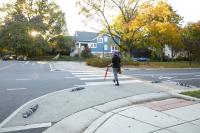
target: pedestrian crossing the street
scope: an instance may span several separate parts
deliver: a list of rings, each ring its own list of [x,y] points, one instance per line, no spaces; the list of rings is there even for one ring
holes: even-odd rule
[[[105,71],[101,70],[103,71],[70,71],[74,76],[78,78],[82,81],[84,81],[86,85],[104,85],[113,84],[113,78],[114,80],[113,73],[109,71],[108,73],[107,71],[107,74],[106,79],[105,76]],[[118,76],[120,84],[128,83],[132,83],[139,82],[141,81],[135,79],[132,77],[120,74]],[[105,80],[103,79],[105,78]]]
[[[86,65],[86,64],[78,62],[79,63],[73,62],[68,63],[64,62],[53,62],[55,63],[50,63],[50,65],[51,71],[56,72],[68,72],[72,74],[73,75],[72,78],[74,77],[79,79],[79,80],[83,82],[87,85],[105,85],[114,84],[113,81],[114,77],[112,71],[112,69],[109,69],[109,71],[107,73],[106,79],[105,76],[106,72],[107,71],[99,68],[97,68],[91,67]],[[139,82],[143,82],[130,76],[125,75],[121,74],[118,75],[120,85],[121,84],[134,83]],[[70,79],[68,78],[64,77],[67,79]],[[105,77],[105,80],[104,79]]]

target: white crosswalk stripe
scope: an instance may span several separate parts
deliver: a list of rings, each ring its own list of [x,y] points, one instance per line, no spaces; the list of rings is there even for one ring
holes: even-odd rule
[[[90,77],[104,77],[104,75],[102,74],[98,74],[94,75],[96,74],[93,74],[89,75],[74,75],[79,78]],[[111,77],[111,75],[106,76],[109,77]]]
[[[113,82],[109,81],[104,82],[106,81],[102,82],[87,82],[84,84],[89,85],[106,85],[113,84]],[[139,83],[143,81],[137,80],[123,80],[125,81],[120,81],[120,84],[133,83]]]
[[[113,81],[112,81],[114,78],[112,70],[112,68],[111,67],[107,73],[106,79],[104,81],[105,73],[106,73],[105,71],[106,67],[104,70],[102,69],[91,67],[84,64],[86,63],[78,63],[70,62],[72,63],[60,62],[54,62],[50,64],[50,66],[52,71],[61,71],[65,72],[66,71],[72,73],[73,76],[71,77],[63,77],[67,80],[75,78],[79,78],[82,81],[87,85],[102,85],[113,84]],[[120,74],[118,75],[119,79],[119,83],[122,84],[128,83],[141,82],[140,80],[137,80],[130,76],[128,76]]]
[[[103,77],[91,77],[87,78],[78,78],[81,80],[103,80],[105,78]],[[120,76],[119,79],[126,79],[130,77],[125,76],[121,77],[123,76]],[[113,77],[106,77],[107,81],[109,79],[113,79]]]
[[[113,84],[113,80],[112,82],[113,78],[114,80],[113,73],[109,71],[107,74],[106,78],[104,81],[105,71],[101,70],[102,71],[83,71],[67,70],[70,72],[76,77],[85,82],[86,85],[104,85]],[[120,74],[118,75],[120,82],[120,84],[128,83],[139,82],[141,81],[137,80],[136,80],[129,76],[124,75]]]

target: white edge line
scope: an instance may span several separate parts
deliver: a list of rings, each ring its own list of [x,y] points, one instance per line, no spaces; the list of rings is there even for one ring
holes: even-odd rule
[[[13,118],[18,112],[31,103],[37,100],[45,97],[51,94],[57,93],[63,91],[65,91],[69,89],[73,89],[77,87],[71,87],[73,88],[69,88],[57,91],[49,93],[34,99],[28,102],[21,106],[16,110],[9,116],[3,121],[0,123],[0,128],[1,128]]]
[[[8,132],[17,131],[31,129],[38,128],[49,127],[53,124],[51,123],[42,123],[38,124],[35,124],[23,126],[9,127],[4,128],[0,128],[0,133]]]
[[[14,88],[12,89],[5,89],[8,91],[15,91],[22,90],[26,90],[28,88]]]

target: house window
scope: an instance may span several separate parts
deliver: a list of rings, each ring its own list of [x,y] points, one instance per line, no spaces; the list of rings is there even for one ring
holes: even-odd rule
[[[104,50],[108,50],[108,46],[106,45],[104,45]]]
[[[103,38],[101,37],[100,36],[97,40],[98,43],[103,43]]]
[[[111,49],[113,51],[118,51],[118,47],[113,45]]]
[[[106,36],[104,36],[104,42],[108,42],[108,37]]]
[[[90,43],[90,48],[97,48],[97,44],[95,43]]]

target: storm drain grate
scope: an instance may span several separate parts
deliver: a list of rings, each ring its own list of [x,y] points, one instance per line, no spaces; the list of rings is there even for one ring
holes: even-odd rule
[[[39,107],[39,106],[40,105],[37,104],[33,105],[23,113],[22,114],[23,118],[27,118],[33,114]]]
[[[185,83],[177,82],[177,85],[186,87],[191,88],[191,86],[187,83]]]
[[[78,87],[73,89],[69,92],[74,92],[79,91],[85,89],[84,87]]]
[[[161,83],[161,81],[157,80],[155,80],[150,83]]]

